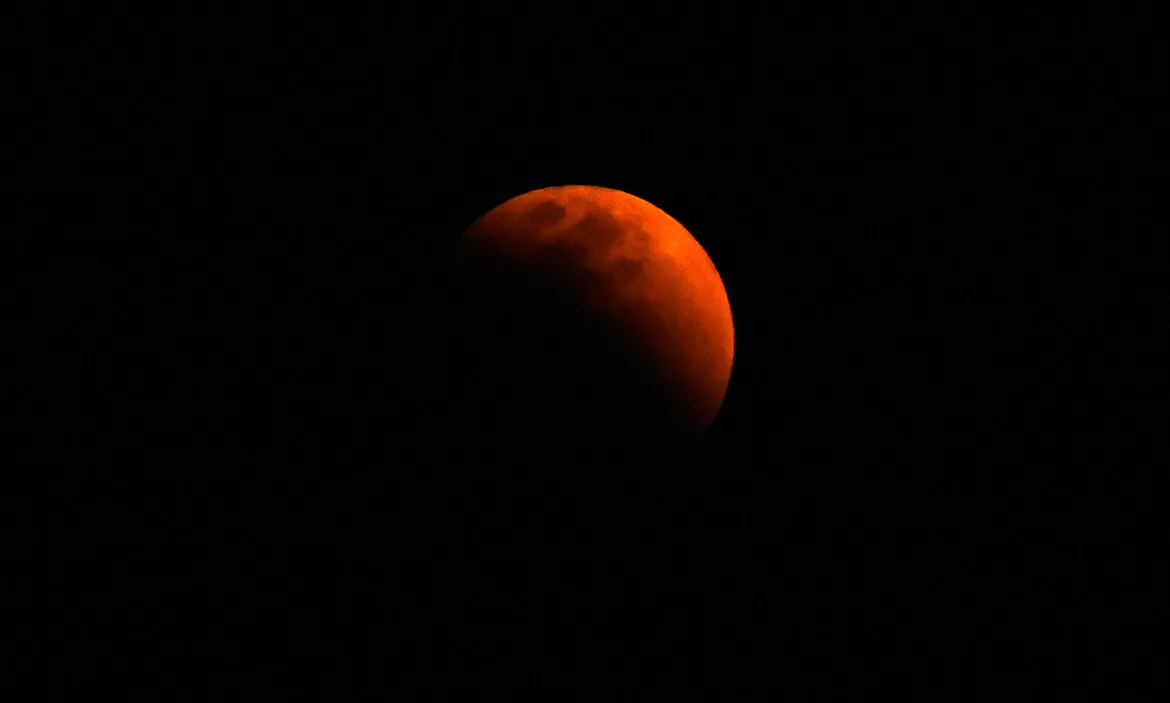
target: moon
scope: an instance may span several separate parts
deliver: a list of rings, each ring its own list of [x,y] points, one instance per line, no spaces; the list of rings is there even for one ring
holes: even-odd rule
[[[734,357],[734,328],[726,287],[708,254],[682,224],[648,201],[623,191],[597,186],[571,185],[538,189],[507,200],[478,218],[459,239],[459,255],[466,271],[477,271],[467,293],[479,303],[475,316],[485,326],[471,346],[489,345],[506,326],[526,339],[492,358],[524,356],[520,366],[534,370],[560,366],[565,374],[583,373],[590,381],[570,390],[557,385],[556,372],[547,372],[536,385],[547,388],[544,404],[558,392],[562,395],[547,407],[566,410],[577,400],[599,419],[595,431],[604,432],[606,416],[635,425],[625,429],[637,433],[639,424],[696,434],[706,431],[719,413],[730,381]],[[497,295],[500,287],[509,288],[511,294]],[[530,316],[533,305],[542,312]]]

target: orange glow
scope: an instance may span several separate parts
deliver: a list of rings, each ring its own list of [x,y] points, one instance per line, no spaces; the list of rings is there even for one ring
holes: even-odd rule
[[[710,425],[721,406],[730,378],[734,355],[734,331],[728,298],[721,278],[705,250],[681,224],[651,203],[622,191],[592,186],[572,185],[535,190],[506,201],[477,220],[466,233],[469,240],[537,270],[555,268],[555,275],[574,279],[572,285],[581,289],[583,299],[615,321],[651,358],[690,409],[693,423],[700,430]]]

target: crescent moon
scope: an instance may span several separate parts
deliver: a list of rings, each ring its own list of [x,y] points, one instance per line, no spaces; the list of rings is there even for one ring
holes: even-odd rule
[[[684,412],[689,430],[702,432],[712,424],[723,402],[731,376],[735,351],[733,319],[725,286],[711,258],[686,228],[664,211],[631,193],[597,186],[569,185],[533,190],[500,204],[475,221],[465,234],[463,245],[543,277],[587,307],[591,313],[609,320],[673,396],[673,400]]]

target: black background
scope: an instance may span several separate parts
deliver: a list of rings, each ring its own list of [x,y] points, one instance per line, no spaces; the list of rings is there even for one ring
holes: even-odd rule
[[[1134,165],[1154,118],[1139,81],[1156,70],[1135,41],[1119,56],[1103,27],[1027,19],[818,13],[792,8],[752,16],[672,10],[660,16],[460,15],[423,19],[399,9],[344,18],[289,10],[265,17],[76,20],[79,39],[54,65],[80,82],[81,110],[55,112],[75,148],[49,181],[84,221],[85,242],[57,253],[72,316],[61,318],[59,351],[82,351],[58,401],[83,421],[62,423],[59,444],[73,451],[54,493],[54,577],[62,588],[52,632],[61,649],[54,692],[136,688],[177,700],[294,690],[316,700],[381,695],[407,680],[427,686],[478,686],[489,681],[573,691],[627,679],[735,699],[739,690],[802,696],[999,690],[1024,676],[1037,691],[1090,670],[1094,687],[1153,673],[1141,658],[1108,657],[1145,620],[1155,570],[1142,550],[1153,511],[1141,446],[1154,437],[1120,399],[1156,383],[1152,352],[1122,352],[1123,339],[1155,329],[1152,298],[1125,299],[1113,284],[1123,264],[1153,257],[1116,241],[1149,221]],[[453,344],[447,257],[456,236],[485,210],[532,188],[575,183],[619,188],[651,201],[683,223],[708,251],[726,283],[736,326],[736,365],[721,416],[698,446],[635,449],[598,465],[566,446],[536,462],[508,458],[453,409],[469,391],[450,380],[466,349]]]

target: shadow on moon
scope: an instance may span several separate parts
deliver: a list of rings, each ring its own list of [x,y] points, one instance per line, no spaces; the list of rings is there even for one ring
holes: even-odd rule
[[[540,250],[525,266],[509,263],[480,247],[467,246],[456,256],[447,291],[447,306],[443,336],[448,358],[444,401],[452,439],[467,458],[516,462],[627,463],[656,457],[660,461],[686,447],[695,437],[684,430],[685,415],[654,368],[609,317],[585,304],[580,292],[611,285],[606,274],[589,269],[581,263],[594,247],[568,243]],[[599,218],[588,218],[577,225],[585,236],[615,237],[622,233]]]

